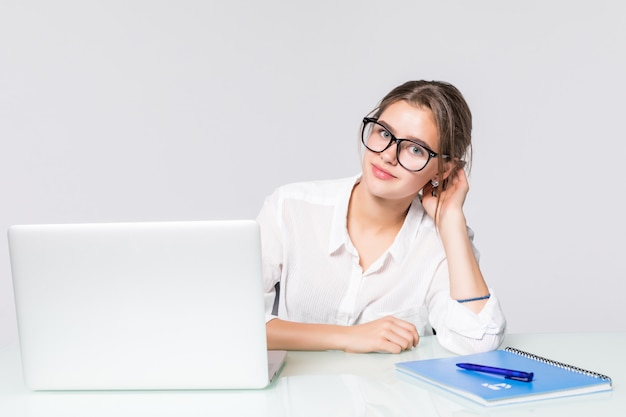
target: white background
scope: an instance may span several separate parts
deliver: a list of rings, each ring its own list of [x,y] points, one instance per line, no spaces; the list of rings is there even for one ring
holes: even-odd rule
[[[174,1],[36,1],[0,0],[0,226],[4,234],[10,224],[109,221],[194,220],[255,217],[265,197],[278,185],[295,181],[343,177],[359,172],[358,123],[392,87],[412,78],[452,81],[465,95],[474,113],[474,164],[466,213],[482,255],[483,272],[503,302],[511,332],[626,331],[626,273],[624,179],[626,91],[626,21],[621,1],[522,0],[428,1],[409,0],[223,1],[180,0]],[[17,341],[7,242],[0,238],[0,345]]]

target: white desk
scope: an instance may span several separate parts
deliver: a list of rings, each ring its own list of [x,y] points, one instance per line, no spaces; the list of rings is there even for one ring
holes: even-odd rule
[[[493,408],[487,408],[473,404],[430,386],[412,383],[396,373],[394,363],[403,361],[452,355],[440,347],[434,337],[423,337],[417,349],[397,355],[383,354],[349,354],[341,352],[289,352],[286,365],[279,378],[267,389],[255,391],[61,392],[30,392],[23,384],[18,346],[10,346],[0,349],[0,417],[41,416],[248,416],[313,416],[317,417],[336,416],[474,416],[478,415],[501,416],[623,416],[626,411],[626,362],[623,358],[626,351],[626,333],[608,334],[591,334],[508,335],[503,346],[512,346],[549,358],[606,374],[613,378],[613,392]]]

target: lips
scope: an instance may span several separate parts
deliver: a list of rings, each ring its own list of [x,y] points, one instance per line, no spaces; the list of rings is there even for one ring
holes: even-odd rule
[[[372,171],[375,177],[386,180],[388,179],[392,179],[396,178],[396,177],[387,171],[381,168],[375,164],[372,164]]]

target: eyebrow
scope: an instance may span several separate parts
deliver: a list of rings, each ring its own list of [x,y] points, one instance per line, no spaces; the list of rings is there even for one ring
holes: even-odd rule
[[[403,138],[397,137],[395,133],[394,134],[394,129],[387,123],[385,121],[378,119],[378,123],[382,125],[388,130],[398,139],[402,139],[411,141],[419,144],[425,147],[430,150],[433,150],[433,147],[425,141],[417,137],[411,137]],[[435,152],[437,151],[432,151]]]

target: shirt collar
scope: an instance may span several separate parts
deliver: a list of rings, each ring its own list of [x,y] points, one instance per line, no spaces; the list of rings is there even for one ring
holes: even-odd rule
[[[388,251],[391,256],[396,260],[403,259],[409,247],[411,241],[414,239],[418,232],[420,224],[425,213],[419,196],[416,196],[412,202],[403,224],[397,236]]]
[[[347,216],[350,198],[354,186],[359,183],[361,179],[361,174],[351,177],[349,180],[345,182],[345,186],[339,194],[337,202],[335,205],[330,233],[329,246],[329,254],[331,254],[337,250],[343,245],[347,245],[349,238],[347,230]]]

